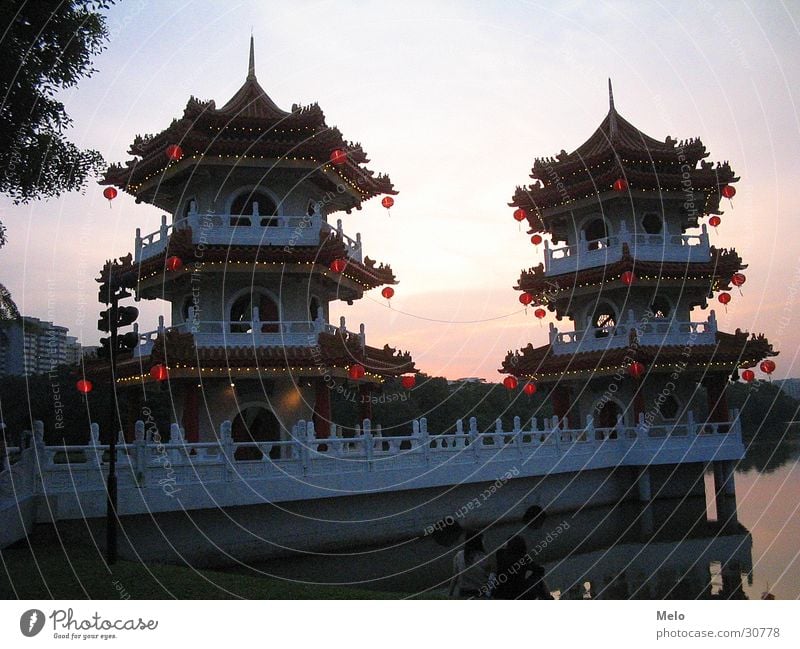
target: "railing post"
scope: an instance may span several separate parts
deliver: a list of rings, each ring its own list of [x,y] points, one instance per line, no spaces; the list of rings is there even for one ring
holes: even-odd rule
[[[135,235],[135,254],[134,261],[136,262],[140,261],[141,257],[142,244],[141,229],[137,227]]]
[[[167,219],[167,215],[162,214],[161,218],[160,233],[160,237],[162,240],[166,240],[168,232]]]
[[[455,447],[459,449],[464,449],[465,445],[463,437],[463,420],[459,418],[456,422],[456,428],[455,432],[456,434],[455,442]]]
[[[374,442],[371,430],[371,423],[370,419],[364,419],[363,422],[363,432],[362,432],[365,451],[366,463],[366,468],[369,472],[373,470]],[[424,418],[421,423],[425,421]]]
[[[337,231],[337,235],[341,238],[343,238],[343,226],[342,221],[341,219],[337,219],[337,225],[336,229]]]
[[[585,429],[588,441],[591,441],[595,439],[595,434],[594,419],[593,415],[587,415],[586,420],[586,424]]]
[[[705,248],[709,248],[709,237],[706,223],[703,223],[701,227],[701,236],[700,234],[701,245]]]
[[[468,433],[470,442],[470,446],[472,447],[476,462],[478,459],[479,448],[480,440],[480,436],[478,432],[477,424],[477,420],[475,416],[469,418],[469,431]]]
[[[185,439],[181,427],[176,423],[172,423],[170,427],[170,445],[178,445],[181,447],[176,449],[171,449],[170,455],[174,464],[176,465],[181,464],[185,456]]]
[[[102,452],[99,448],[100,443],[99,438],[100,434],[99,429],[99,425],[94,422],[90,424],[89,437],[89,444],[92,448],[91,455],[93,464],[98,467],[102,464]]]
[[[544,238],[544,264],[545,272],[549,271],[551,263],[551,258],[552,254],[550,248],[550,244],[548,240]]]
[[[618,414],[616,420],[615,426],[619,437],[625,436],[627,439],[626,431],[623,418],[621,414]],[[637,434],[634,426],[632,433],[634,440],[637,436]]]
[[[341,316],[340,319],[340,331],[343,335],[347,333],[346,322],[345,316]]]
[[[364,323],[361,323],[359,329],[359,335],[360,343],[363,350],[365,347],[365,327]]]
[[[164,331],[164,317],[163,315],[159,315],[158,320],[158,335],[163,335]]]
[[[515,416],[513,422],[513,437],[512,439],[517,451],[517,455],[520,456],[522,452],[521,445],[522,436],[521,431],[520,418],[517,416]]]
[[[33,437],[32,442],[34,453],[36,457],[32,465],[33,474],[31,482],[34,494],[42,491],[41,487],[44,479],[45,470],[49,468],[46,464],[46,456],[44,438],[44,427],[43,422],[39,420],[35,420],[33,424]]]

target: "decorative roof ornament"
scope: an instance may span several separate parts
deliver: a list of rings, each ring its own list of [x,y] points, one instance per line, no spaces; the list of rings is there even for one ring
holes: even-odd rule
[[[255,68],[254,47],[254,37],[251,30],[250,44],[249,53],[249,61],[247,79],[250,80],[256,80]]]
[[[609,112],[608,116],[609,122],[608,124],[609,128],[609,139],[611,140],[615,138],[617,134],[617,115],[614,103],[613,88],[610,76],[608,80],[609,100]]]

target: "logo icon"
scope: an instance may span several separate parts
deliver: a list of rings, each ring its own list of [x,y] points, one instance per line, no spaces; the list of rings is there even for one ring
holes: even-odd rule
[[[31,637],[35,636],[43,629],[45,622],[45,615],[41,610],[35,609],[30,609],[22,614],[20,621],[20,629],[23,635],[27,637]]]

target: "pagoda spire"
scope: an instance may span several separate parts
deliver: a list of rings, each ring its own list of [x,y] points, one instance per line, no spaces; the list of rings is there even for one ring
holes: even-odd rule
[[[256,79],[255,70],[254,44],[254,37],[251,31],[250,43],[248,72],[247,79],[250,80],[250,79],[254,80]]]
[[[617,119],[616,121],[617,114],[614,102],[613,90],[611,78],[609,77],[608,81],[609,101],[609,138],[612,139],[617,133]]]

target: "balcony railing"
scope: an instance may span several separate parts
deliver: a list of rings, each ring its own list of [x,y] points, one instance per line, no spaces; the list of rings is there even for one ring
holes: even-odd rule
[[[348,258],[362,262],[362,248],[360,232],[354,239],[344,234],[340,219],[335,230],[325,221],[317,210],[312,215],[298,216],[261,216],[255,206],[252,214],[226,214],[210,212],[201,213],[195,210],[171,224],[167,224],[167,216],[162,216],[161,228],[144,236],[137,227],[135,245],[135,262],[140,263],[165,251],[171,232],[191,227],[193,245],[243,245],[292,247],[297,246],[313,246],[319,244],[320,236],[335,232],[345,244]]]
[[[191,309],[187,322],[165,328],[163,316],[159,316],[159,325],[157,329],[142,333],[135,329],[139,337],[139,345],[134,351],[134,357],[150,355],[155,339],[169,331],[192,334],[196,347],[260,347],[283,346],[312,347],[317,345],[319,334],[324,332],[331,334],[339,333],[358,335],[362,346],[365,347],[365,326],[361,324],[358,333],[347,331],[345,317],[341,318],[339,327],[329,324],[321,318],[311,321],[261,321],[255,308],[252,321],[205,321],[193,319]]]
[[[709,345],[716,343],[717,323],[715,313],[712,309],[707,321],[688,321],[684,322],[668,319],[653,318],[648,320],[636,320],[630,311],[627,321],[604,327],[593,327],[582,330],[561,332],[550,322],[549,340],[554,354],[570,354],[614,348],[627,347],[632,343],[633,332],[640,346],[659,346]]]
[[[628,231],[623,221],[619,233],[602,239],[588,241],[583,230],[579,235],[579,241],[575,245],[552,248],[549,242],[545,240],[545,273],[555,275],[600,266],[616,262],[622,258],[623,244],[627,244],[631,255],[638,260],[688,263],[708,261],[710,257],[709,239],[706,227],[703,223],[701,234],[697,235],[635,233]]]

